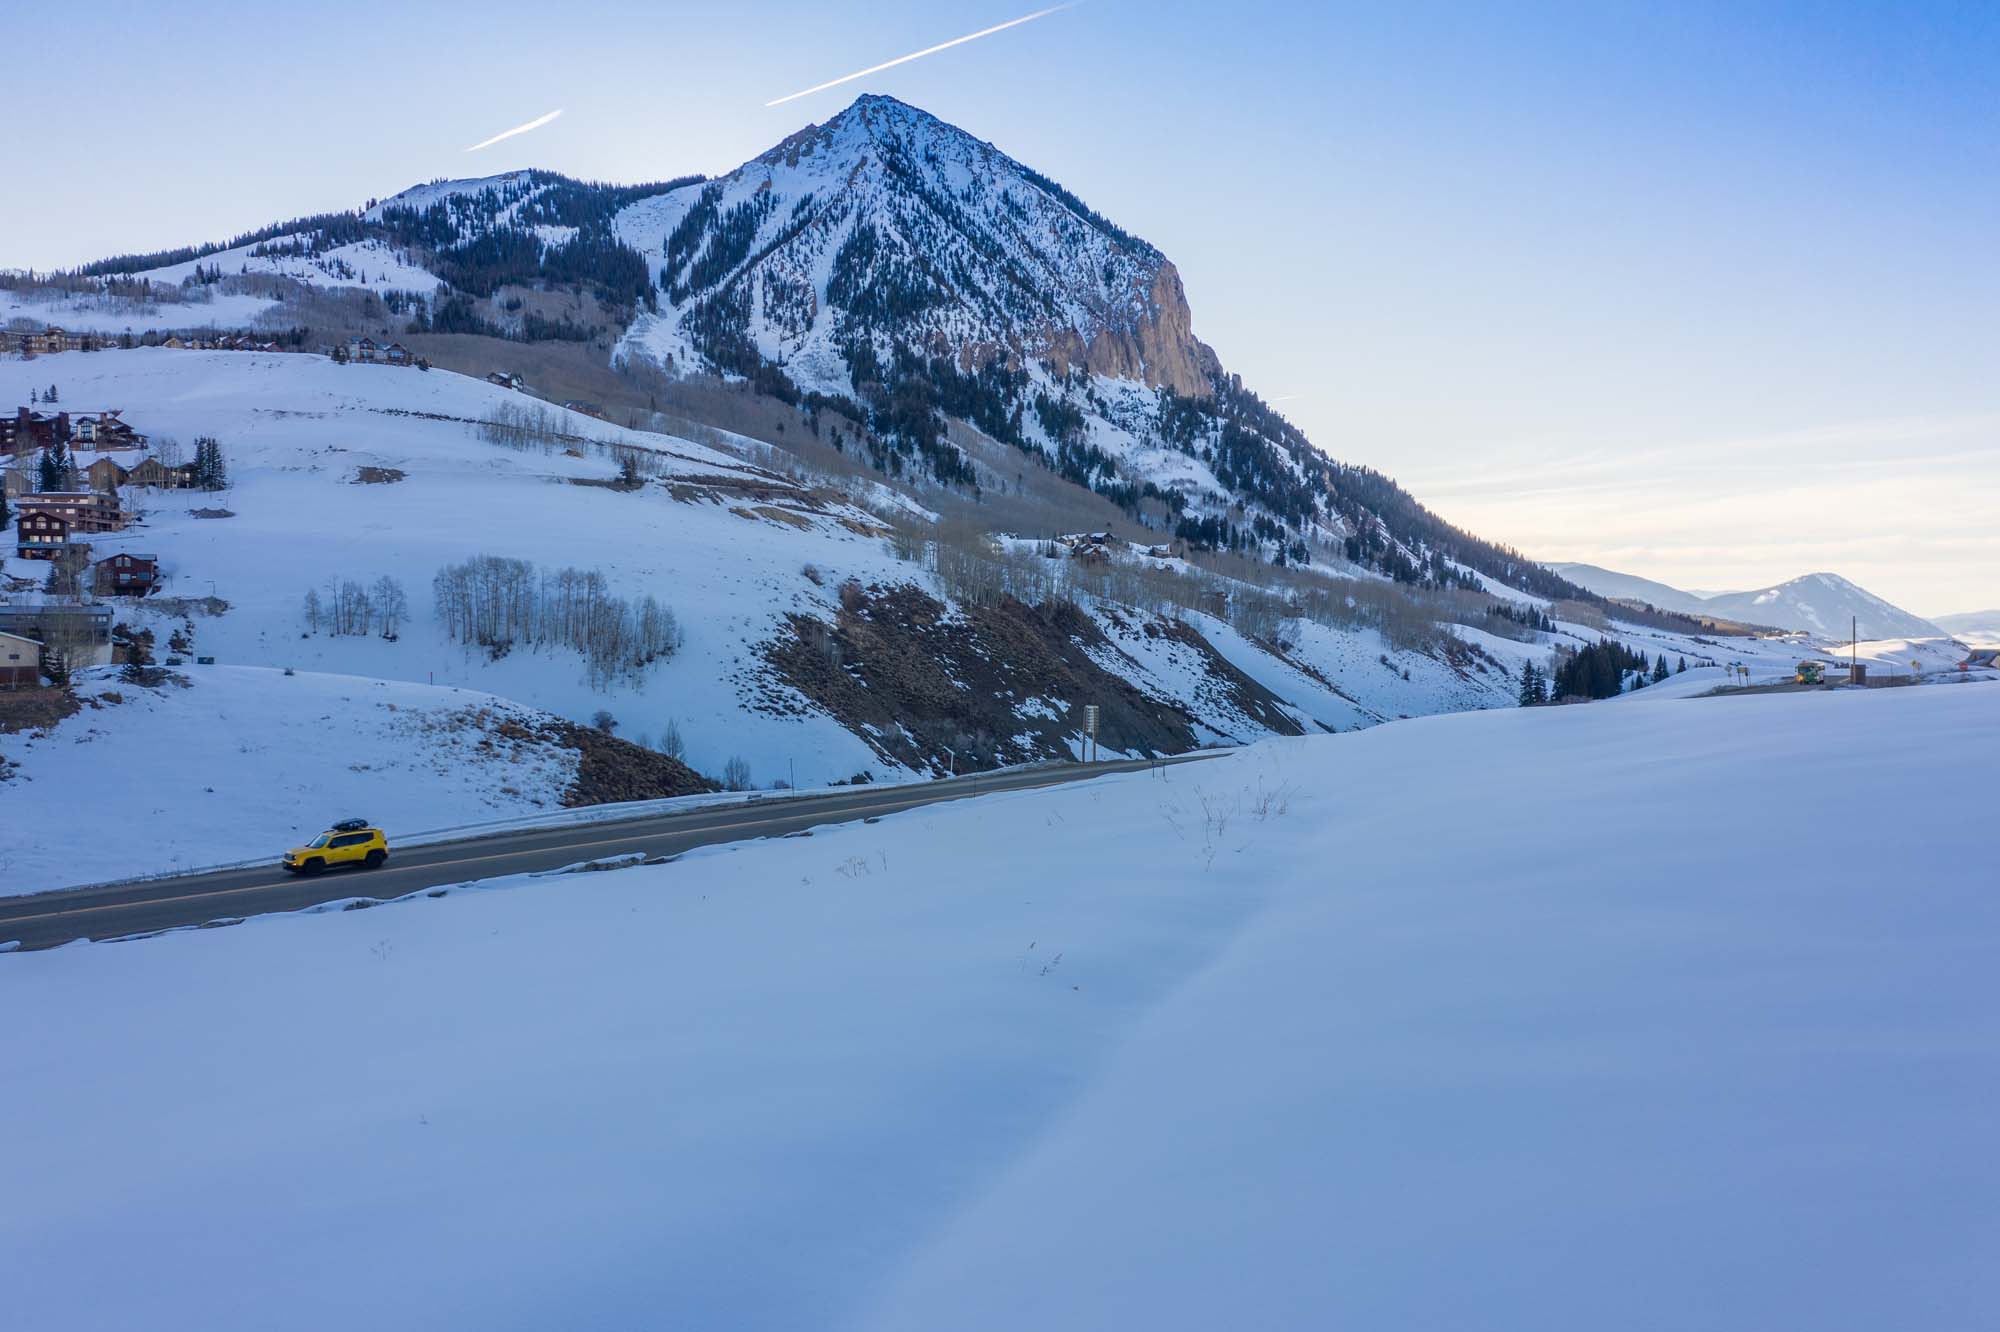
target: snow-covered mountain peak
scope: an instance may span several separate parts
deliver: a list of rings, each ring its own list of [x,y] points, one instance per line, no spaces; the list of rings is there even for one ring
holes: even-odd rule
[[[1554,570],[1601,595],[1634,600],[1689,614],[1843,638],[1858,626],[1861,636],[1868,639],[1945,637],[1944,631],[1934,624],[1896,606],[1840,575],[1825,571],[1810,573],[1760,589],[1704,595],[1585,564],[1555,564]]]
[[[1726,604],[1745,611],[1737,617],[1755,622],[1764,619],[1763,613],[1775,613],[1771,622],[1787,627],[1840,636],[1856,628],[1870,639],[1901,637],[1917,638],[1946,636],[1937,626],[1904,610],[1831,572],[1814,572],[1760,591],[1711,600],[1711,605]]]
[[[835,152],[871,144],[898,152],[928,143],[958,143],[982,146],[967,133],[921,109],[883,94],[863,94],[839,113],[818,124],[806,126],[758,157],[758,162],[796,164],[797,158],[828,150]]]
[[[645,330],[660,350],[679,346],[727,368],[738,369],[749,351],[782,364],[805,386],[848,393],[856,361],[945,351],[968,370],[998,361],[1017,371],[1030,363],[1102,374],[1199,397],[1211,391],[1215,357],[1193,337],[1179,277],[1158,251],[1100,217],[1065,190],[985,142],[893,98],[865,95],[830,120],[797,133],[722,179],[635,204],[619,221],[620,235],[656,261],[666,303],[662,325]]]

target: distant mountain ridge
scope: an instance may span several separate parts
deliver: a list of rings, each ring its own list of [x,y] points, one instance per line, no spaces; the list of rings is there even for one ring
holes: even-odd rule
[[[1585,563],[1557,562],[1548,566],[1556,573],[1602,596],[1646,603],[1660,609],[1695,614],[1712,614],[1701,595],[1652,580]]]
[[[1846,636],[1857,621],[1862,639],[1951,637],[1944,626],[1907,612],[1838,575],[1825,572],[1811,573],[1767,588],[1702,596],[1654,581],[1582,563],[1551,564],[1551,569],[1605,597],[1642,601],[1662,609],[1839,638]]]
[[[1932,622],[1969,645],[1982,647],[2000,646],[2000,608],[1983,611],[1961,613],[1932,617]]]

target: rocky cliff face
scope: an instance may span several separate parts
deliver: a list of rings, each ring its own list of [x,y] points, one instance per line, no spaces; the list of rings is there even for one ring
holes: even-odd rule
[[[1220,366],[1212,350],[1193,336],[1191,315],[1177,270],[1170,262],[1160,262],[1143,296],[1136,304],[1141,314],[1125,323],[1107,317],[1091,335],[1073,328],[1050,329],[1039,352],[1062,373],[1079,367],[1092,374],[1143,383],[1150,388],[1165,388],[1183,396],[1202,397],[1209,395]]]

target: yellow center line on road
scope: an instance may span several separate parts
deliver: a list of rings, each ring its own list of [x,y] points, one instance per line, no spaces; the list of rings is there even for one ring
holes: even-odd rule
[[[33,915],[0,917],[0,926],[64,918],[113,910],[129,910],[281,889],[299,883],[296,878],[281,881],[160,898],[147,898],[71,908]],[[652,838],[752,827],[779,821],[784,817],[781,809],[773,809],[766,817],[721,824],[707,824],[695,829],[647,834],[631,833],[590,842],[571,843],[545,848],[550,851],[568,852],[618,844],[637,836]],[[954,798],[943,793],[880,805],[861,805],[848,812],[897,812]],[[514,858],[534,852],[517,850],[409,867],[411,871],[438,869]],[[809,811],[815,813],[831,813],[837,811]],[[1068,779],[1058,778],[1049,785]]]

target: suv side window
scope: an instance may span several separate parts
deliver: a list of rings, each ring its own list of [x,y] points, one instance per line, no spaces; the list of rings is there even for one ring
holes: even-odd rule
[[[362,844],[371,840],[371,835],[366,833],[354,833],[342,835],[333,839],[331,845],[336,848],[349,847]]]

